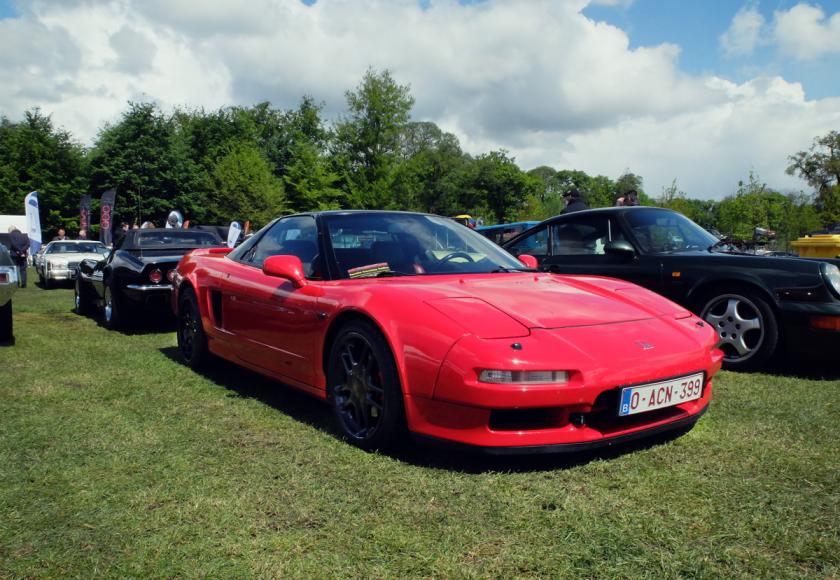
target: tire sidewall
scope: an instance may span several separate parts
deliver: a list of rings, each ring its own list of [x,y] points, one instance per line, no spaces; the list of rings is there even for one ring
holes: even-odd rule
[[[764,367],[777,349],[780,341],[780,336],[777,318],[775,313],[767,301],[753,292],[736,290],[732,291],[725,291],[708,294],[703,301],[703,308],[699,310],[704,321],[713,304],[725,298],[735,298],[752,304],[760,316],[763,336],[759,345],[748,358],[736,361],[724,361],[723,365],[725,369],[735,371],[753,371]],[[715,328],[713,324],[707,320],[711,326]]]
[[[197,369],[205,365],[209,357],[206,334],[204,330],[197,298],[194,291],[187,289],[181,295],[178,302],[177,337],[178,349],[185,364],[193,369]],[[193,338],[192,351],[191,355],[187,356],[184,349],[182,330],[182,313],[185,309],[189,309],[192,313],[193,318],[197,320],[197,330]]]
[[[345,324],[340,330],[332,343],[327,364],[327,398],[342,438],[363,449],[370,450],[394,449],[403,440],[406,428],[403,395],[395,360],[387,342],[379,330],[371,323],[359,320]],[[356,437],[345,428],[344,420],[337,406],[334,391],[344,373],[339,355],[345,340],[352,336],[361,337],[367,341],[376,357],[383,379],[384,396],[383,413],[375,430],[363,438]]]

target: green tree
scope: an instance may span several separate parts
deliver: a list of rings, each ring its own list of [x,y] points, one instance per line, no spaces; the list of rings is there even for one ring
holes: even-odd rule
[[[114,220],[150,220],[162,224],[170,210],[179,209],[188,219],[197,218],[204,221],[204,204],[200,194],[204,175],[193,160],[193,150],[188,140],[176,138],[175,124],[171,117],[164,116],[153,103],[131,104],[119,123],[103,128],[89,156],[91,193],[96,197],[105,190],[115,188],[117,192]]]
[[[347,91],[348,116],[340,121],[336,126],[335,161],[344,180],[352,206],[362,208],[378,208],[387,207],[393,203],[392,185],[399,158],[402,133],[410,118],[410,113],[414,100],[409,91],[409,87],[397,84],[388,70],[378,73],[368,69],[356,91]]]
[[[225,224],[234,219],[243,221],[250,220],[255,226],[260,227],[284,212],[285,202],[283,182],[272,173],[270,166],[255,144],[244,142],[232,146],[226,155],[221,157],[209,173],[206,187],[207,217],[211,222]]]
[[[792,162],[785,171],[790,175],[797,175],[806,181],[816,191],[816,208],[820,212],[824,225],[832,225],[840,223],[840,131],[830,131],[826,136],[815,138],[811,147],[808,152],[801,151],[788,158]]]
[[[489,213],[488,218],[493,218],[497,224],[516,219],[529,195],[537,195],[539,185],[538,180],[532,179],[519,169],[514,160],[505,150],[499,150],[476,157],[469,170],[469,176],[466,186],[467,195],[465,207],[477,213],[485,209]]]
[[[72,231],[78,229],[79,205],[80,198],[86,191],[86,181],[84,171],[84,149],[64,130],[54,128],[50,117],[43,115],[37,108],[24,113],[24,119],[19,123],[13,123],[4,117],[0,121],[0,213],[24,214],[24,196],[34,190],[39,191],[39,201],[43,239],[48,240],[61,227]]]

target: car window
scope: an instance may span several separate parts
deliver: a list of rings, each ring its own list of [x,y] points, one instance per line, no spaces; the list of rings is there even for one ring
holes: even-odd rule
[[[681,214],[660,210],[639,210],[627,212],[626,217],[633,234],[642,250],[647,253],[665,253],[679,251],[704,249],[715,243],[718,239]]]
[[[506,248],[509,252],[515,256],[524,254],[528,254],[538,258],[545,257],[548,253],[548,228],[542,228],[520,240],[514,244]]]
[[[606,246],[609,242],[624,239],[619,230],[608,216],[591,216],[586,218],[566,221],[552,226],[552,255],[604,255]]]
[[[275,255],[294,255],[301,259],[306,277],[319,277],[320,273],[316,223],[312,216],[295,216],[277,221],[258,241],[254,243],[252,249],[243,257],[243,261],[261,269],[267,257]]]

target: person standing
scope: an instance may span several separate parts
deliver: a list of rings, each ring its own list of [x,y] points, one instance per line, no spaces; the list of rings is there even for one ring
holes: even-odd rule
[[[564,214],[588,209],[588,206],[584,200],[582,194],[577,188],[573,187],[565,192],[563,196],[567,206],[560,213]]]
[[[54,241],[60,241],[70,239],[66,236],[66,232],[63,228],[59,228],[57,235],[51,240]]]
[[[19,272],[19,286],[23,288],[27,287],[27,258],[30,242],[28,235],[23,233],[15,226],[10,226],[9,231],[9,235],[11,250],[11,256],[13,261],[18,268]]]
[[[81,240],[86,240],[88,239],[87,235],[87,231],[85,229],[81,229],[79,232],[78,239]]]

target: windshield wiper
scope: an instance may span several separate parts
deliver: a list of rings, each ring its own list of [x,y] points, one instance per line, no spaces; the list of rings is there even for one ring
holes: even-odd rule
[[[538,270],[536,269],[524,267],[520,268],[512,268],[500,266],[488,272],[491,273],[500,273],[523,272],[538,272]]]
[[[413,276],[417,273],[411,273],[393,270],[389,270],[385,270],[377,273],[375,277],[387,277],[408,276]]]
[[[713,252],[720,247],[721,247],[730,243],[730,241],[728,238],[724,237],[708,247],[707,250],[709,253]]]

